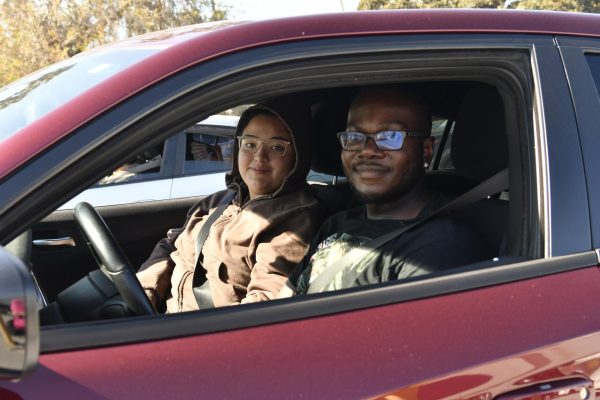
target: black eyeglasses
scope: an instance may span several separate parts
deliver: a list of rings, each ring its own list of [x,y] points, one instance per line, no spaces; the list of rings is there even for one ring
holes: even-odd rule
[[[359,151],[364,149],[369,138],[373,140],[377,148],[381,150],[398,150],[402,149],[406,137],[428,137],[429,133],[416,132],[410,131],[394,130],[392,131],[383,131],[372,134],[367,134],[360,132],[346,131],[337,133],[337,136],[343,149],[353,151]]]

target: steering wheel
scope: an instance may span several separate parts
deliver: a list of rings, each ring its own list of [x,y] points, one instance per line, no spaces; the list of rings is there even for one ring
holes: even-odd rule
[[[94,208],[89,203],[81,202],[74,209],[75,219],[87,241],[92,252],[101,270],[113,283],[129,308],[138,315],[151,315],[156,314],[156,310],[148,298],[134,272],[129,261],[104,221]]]

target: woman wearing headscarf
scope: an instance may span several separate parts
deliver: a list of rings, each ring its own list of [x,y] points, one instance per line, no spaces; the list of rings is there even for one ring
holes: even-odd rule
[[[183,228],[169,231],[166,238],[157,244],[149,259],[142,265],[137,275],[143,287],[155,306],[170,313],[195,310],[200,308],[192,290],[194,273],[205,275],[210,298],[216,307],[244,303],[258,302],[275,298],[288,276],[303,257],[321,221],[321,209],[306,181],[306,176],[310,168],[309,114],[291,99],[279,99],[274,102],[253,106],[243,113],[237,127],[232,169],[226,176],[227,189],[206,197],[191,209]],[[196,255],[196,240],[208,217],[232,195],[233,199],[218,218],[211,224],[200,254]],[[199,255],[202,263],[195,263]]]

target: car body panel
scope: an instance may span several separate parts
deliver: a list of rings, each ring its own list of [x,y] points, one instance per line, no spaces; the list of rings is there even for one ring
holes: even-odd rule
[[[51,387],[65,394],[90,398],[166,398],[176,392],[178,398],[235,398],[245,396],[266,398],[356,398],[413,393],[414,399],[469,398],[488,393],[493,396],[525,386],[571,376],[586,376],[599,380],[600,349],[597,345],[600,328],[600,316],[595,305],[600,301],[600,275],[596,266],[575,271],[485,288],[329,316],[163,341],[42,355],[34,375],[22,383],[0,385],[26,398],[35,398]],[[223,370],[235,383],[224,379]],[[578,304],[576,314],[570,304]]]

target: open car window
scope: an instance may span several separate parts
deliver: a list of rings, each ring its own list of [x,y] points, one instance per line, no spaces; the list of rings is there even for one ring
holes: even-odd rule
[[[226,171],[231,170],[236,127],[239,120],[239,116],[229,115],[213,115],[207,119],[185,130],[186,140],[185,159],[183,169],[183,174],[188,175]]]
[[[432,103],[435,145],[434,163],[427,172],[426,178],[431,187],[451,198],[467,191],[502,169],[514,168],[509,187],[502,190],[510,193],[511,201],[494,196],[464,216],[485,241],[490,255],[479,265],[466,265],[464,270],[448,271],[327,293],[325,298],[359,292],[376,303],[384,291],[389,290],[406,300],[404,293],[413,293],[414,298],[449,289],[442,284],[442,276],[457,276],[453,287],[461,287],[460,276],[473,270],[488,271],[482,279],[498,279],[493,272],[497,268],[540,256],[540,238],[529,233],[540,228],[535,220],[536,197],[530,183],[532,156],[529,106],[531,97],[527,80],[515,82],[514,70],[521,71],[530,62],[527,50],[471,51],[469,59],[479,59],[482,65],[477,75],[469,75],[470,67],[461,51],[411,50],[409,58],[403,51],[390,52],[396,72],[390,76],[388,67],[358,54],[347,54],[343,57],[318,56],[318,64],[311,58],[275,68],[253,76],[260,84],[215,96],[209,84],[203,85],[204,70],[191,68],[185,81],[198,81],[196,90],[180,94],[179,80],[165,81],[165,87],[155,91],[168,99],[157,102],[163,105],[137,121],[120,135],[107,137],[102,146],[119,149],[120,153],[113,155],[101,148],[83,150],[90,164],[107,171],[109,165],[123,163],[145,150],[163,144],[162,163],[171,163],[172,178],[161,199],[102,205],[98,209],[134,267],[138,268],[148,258],[154,247],[172,229],[181,228],[191,206],[203,197],[224,188],[223,174],[230,169],[232,148],[237,117],[228,115],[229,123],[211,121],[212,116],[221,118],[226,110],[284,95],[293,95],[311,104],[313,146],[312,169],[307,178],[330,215],[358,204],[340,166],[340,145],[335,135],[346,128],[348,106],[361,84],[407,84],[422,92]],[[70,298],[63,293],[98,268],[69,212],[59,211],[34,224],[33,272],[48,304]],[[97,119],[76,134],[81,136],[107,132],[118,122],[108,115]],[[285,85],[288,69],[309,67],[311,72],[301,84]],[[41,244],[51,238],[72,238],[76,246],[48,246]],[[432,282],[422,290],[404,292],[398,289],[422,281]],[[301,308],[303,303],[317,314],[310,297],[287,300]],[[211,187],[203,181],[182,181],[188,178],[213,176],[219,187]],[[477,134],[462,142],[455,140],[465,130],[465,121],[467,130],[477,129]],[[99,311],[86,320],[74,316],[73,323],[107,318],[107,314]],[[485,114],[476,106],[492,101],[498,107],[489,107],[494,115]],[[341,63],[354,71],[351,75],[335,75]],[[222,77],[234,83],[248,78],[242,74]],[[465,153],[457,155],[468,165],[454,164],[456,148]],[[126,106],[135,111],[135,100],[147,101],[141,93]],[[129,193],[142,194],[150,193],[150,189],[136,189],[130,186]],[[127,181],[105,186],[126,187],[135,183]],[[455,73],[457,64],[466,71],[457,80]],[[425,72],[417,77],[405,72],[421,69]],[[175,180],[180,180],[187,191],[178,191]],[[483,132],[485,140],[474,144],[473,140]],[[89,169],[86,174],[98,177],[99,171]],[[152,183],[158,183],[158,179],[147,179]],[[435,78],[428,72],[435,69]],[[487,129],[487,122],[496,130]],[[467,113],[459,115],[459,108]]]

